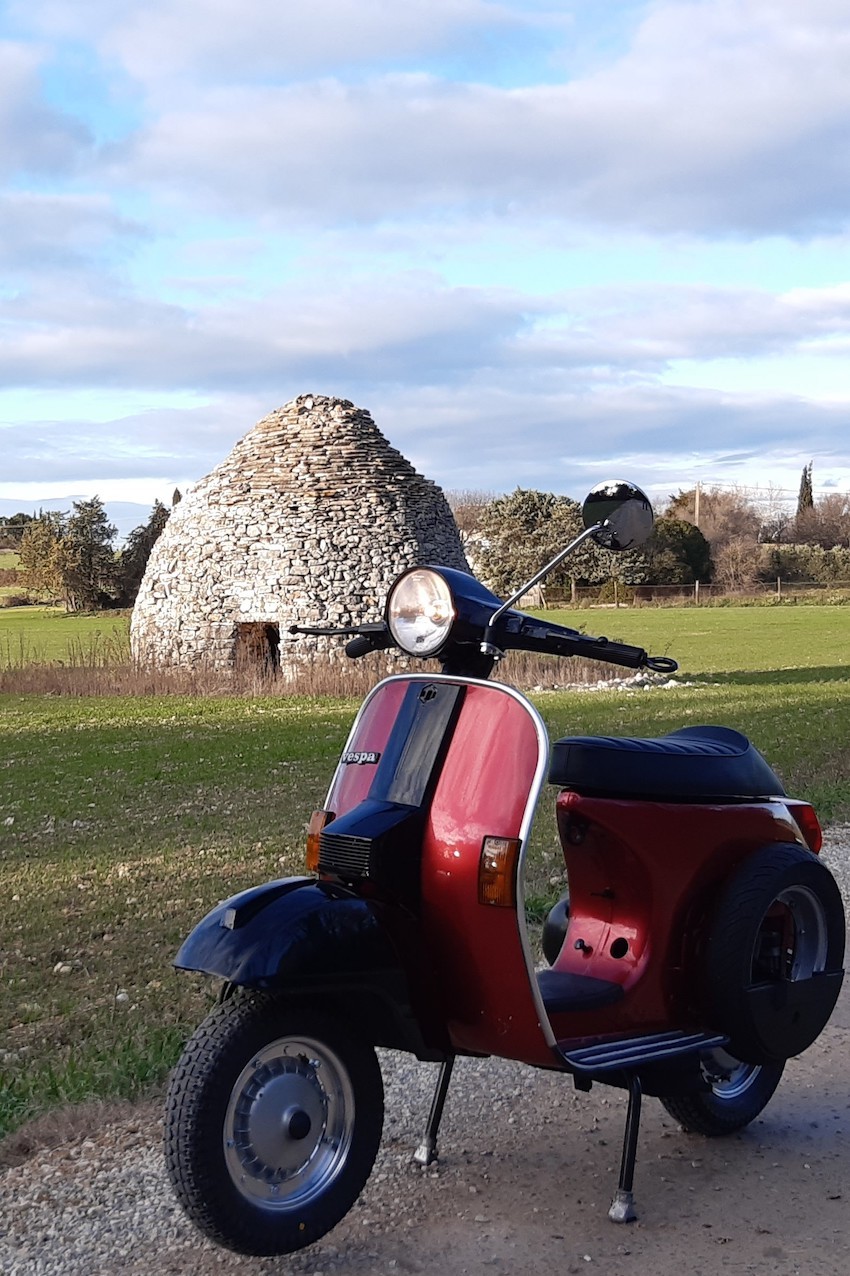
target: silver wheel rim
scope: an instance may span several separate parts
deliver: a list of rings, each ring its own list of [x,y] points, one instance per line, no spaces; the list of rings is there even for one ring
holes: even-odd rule
[[[762,1070],[760,1065],[743,1062],[722,1049],[716,1049],[702,1059],[701,1064],[703,1075],[711,1086],[713,1094],[720,1099],[728,1101],[736,1099],[748,1091],[754,1083]]]
[[[781,963],[781,977],[793,982],[808,979],[825,969],[828,950],[828,937],[827,920],[822,903],[813,891],[802,885],[793,885],[778,894],[770,908],[781,905],[790,916],[793,929],[793,940],[790,946],[786,945],[778,956]],[[765,933],[760,928],[757,950]],[[753,957],[754,966],[759,956],[756,950]],[[763,927],[768,917],[769,909],[763,921]]]
[[[226,1110],[223,1130],[225,1163],[233,1183],[242,1196],[270,1211],[283,1211],[302,1208],[332,1185],[344,1166],[350,1150],[354,1125],[354,1092],[344,1063],[327,1045],[311,1038],[290,1036],[277,1039],[255,1053],[234,1084]]]

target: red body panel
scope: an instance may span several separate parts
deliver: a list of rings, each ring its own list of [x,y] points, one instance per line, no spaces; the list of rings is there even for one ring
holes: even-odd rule
[[[424,936],[441,984],[451,1040],[456,1048],[552,1066],[552,1054],[541,1027],[531,988],[532,974],[524,952],[515,910],[478,903],[478,870],[484,836],[519,837],[539,760],[540,748],[535,722],[525,706],[496,684],[470,686],[433,801],[423,849],[422,879]]]
[[[384,751],[408,685],[406,680],[388,680],[379,685],[364,704],[346,746],[346,752],[368,752],[380,754]],[[356,806],[368,796],[375,770],[370,764],[339,765],[332,780],[325,806],[337,816]]]
[[[553,1028],[559,1041],[578,1036],[686,1026],[693,990],[681,978],[683,960],[700,938],[700,927],[711,912],[715,894],[735,864],[754,849],[775,842],[799,842],[799,830],[782,802],[726,805],[695,805],[588,798],[568,790],[557,795],[558,823],[566,853],[570,891],[570,918],[566,941],[554,968],[621,983],[628,994],[620,1003],[595,1012],[553,1016]],[[580,938],[587,947],[574,948]]]

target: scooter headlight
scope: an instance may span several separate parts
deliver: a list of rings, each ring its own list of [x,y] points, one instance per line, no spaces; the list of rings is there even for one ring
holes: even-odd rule
[[[456,610],[449,585],[439,573],[429,568],[416,568],[403,575],[394,585],[388,598],[386,618],[391,635],[399,648],[408,654],[425,657],[433,654],[446,642],[456,615]]]

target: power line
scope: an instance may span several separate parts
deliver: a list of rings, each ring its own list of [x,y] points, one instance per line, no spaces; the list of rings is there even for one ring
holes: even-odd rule
[[[778,498],[790,500],[798,500],[799,490],[779,487],[772,485],[767,486],[742,482],[736,483],[700,479],[688,487],[683,485],[680,490],[684,492],[695,489],[698,485],[703,496],[710,495],[712,491],[727,491],[739,493],[754,503],[767,503]],[[824,486],[815,486],[812,493],[816,495],[838,495],[850,498],[850,491]],[[654,489],[661,488],[664,484],[653,484]],[[764,496],[756,495],[765,492]]]

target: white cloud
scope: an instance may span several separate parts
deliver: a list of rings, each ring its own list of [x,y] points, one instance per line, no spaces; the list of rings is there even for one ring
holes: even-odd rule
[[[196,200],[200,193],[221,211],[339,224],[427,212],[494,210],[519,219],[545,216],[671,231],[808,234],[845,225],[850,211],[850,26],[837,5],[717,1],[651,5],[629,52],[607,67],[573,81],[507,89],[482,83],[457,83],[420,73],[389,74],[354,83],[331,77],[296,83],[199,85],[167,104],[114,160],[123,181],[153,183],[161,192]]]
[[[103,56],[118,62],[127,72],[151,88],[178,78],[252,79],[301,75],[339,65],[376,64],[387,58],[421,57],[478,38],[488,30],[512,32],[544,23],[561,26],[564,19],[526,4],[494,3],[490,0],[325,0],[310,0],[310,4],[283,3],[279,0],[127,0],[117,5],[111,0],[78,0],[71,6],[63,0],[19,0],[15,6],[22,22],[51,37],[74,37],[93,41]]]
[[[71,169],[89,140],[84,128],[67,116],[45,104],[38,77],[44,59],[41,50],[20,43],[0,40],[0,175],[60,173]]]
[[[583,290],[542,299],[504,290],[446,288],[432,276],[414,275],[387,282],[374,279],[333,290],[283,290],[250,304],[230,304],[198,311],[117,297],[30,296],[24,324],[19,301],[4,308],[17,322],[0,348],[0,381],[68,386],[137,385],[140,401],[154,389],[161,405],[166,389],[206,391],[210,405],[180,410],[161,406],[108,420],[32,421],[25,431],[6,430],[5,479],[128,478],[140,473],[199,477],[222,459],[234,441],[262,415],[300,392],[312,391],[350,398],[371,410],[381,428],[425,473],[450,487],[506,488],[517,484],[572,491],[591,482],[601,458],[646,457],[647,473],[664,476],[670,457],[692,450],[728,469],[777,450],[826,456],[843,436],[849,401],[821,403],[795,392],[724,393],[708,386],[666,384],[662,374],[684,356],[710,358],[730,347],[755,357],[796,352],[830,332],[836,342],[850,335],[847,289],[808,290],[784,296],[702,288]]]
[[[599,480],[617,473],[656,490],[671,491],[700,477],[707,480],[766,481],[765,458],[778,457],[792,474],[814,455],[820,485],[834,473],[846,487],[849,455],[841,445],[847,406],[814,404],[788,395],[724,395],[710,390],[646,385],[595,387],[593,393],[570,391],[567,381],[555,387],[505,377],[471,377],[458,385],[361,387],[354,400],[370,410],[381,431],[424,473],[449,489],[509,490],[518,485],[579,495]],[[146,475],[147,500],[167,499],[173,485],[200,479],[224,458],[238,438],[261,417],[296,393],[309,390],[346,395],[348,388],[315,382],[282,388],[278,394],[225,398],[198,409],[177,410],[157,409],[101,423],[34,421],[26,431],[0,431],[4,460],[2,479],[9,496],[26,484],[75,484],[75,490],[99,491]]]
[[[744,285],[720,286],[696,240],[772,237],[771,246],[848,225],[850,203],[850,21],[843,0],[654,0],[643,5],[605,7],[617,38],[594,43],[594,7],[528,0],[316,0],[311,4],[226,0],[17,0],[11,11],[37,44],[0,43],[0,168],[10,179],[0,206],[0,387],[36,387],[42,398],[20,428],[2,427],[4,474],[70,476],[206,472],[263,412],[304,390],[341,394],[369,407],[392,440],[447,486],[563,486],[607,456],[646,457],[654,472],[691,445],[723,467],[756,455],[827,452],[846,433],[838,373],[850,334],[850,259],[836,234],[834,261],[822,244],[815,278],[833,286],[791,290],[755,261]],[[648,268],[627,271],[631,285],[564,287],[582,257],[574,282],[610,280],[635,246]],[[595,50],[592,62],[563,39],[573,14]],[[518,53],[510,75],[490,73],[516,40]],[[770,364],[784,361],[783,393],[770,393]],[[73,111],[100,137],[123,139],[97,148]],[[48,404],[79,395],[80,415]],[[87,417],[83,400],[89,387],[101,397]],[[736,364],[761,373],[735,381]],[[812,385],[794,389],[804,368]]]
[[[132,296],[113,286],[94,289],[72,275],[61,288],[44,281],[0,302],[0,381],[9,387],[33,383],[261,393],[285,384],[359,388],[395,383],[411,386],[447,385],[485,376],[509,377],[524,388],[536,384],[573,392],[577,387],[651,383],[674,361],[824,353],[828,356],[850,337],[850,288],[800,290],[778,297],[764,291],[684,285],[584,288],[540,297],[514,290],[447,286],[435,275],[412,271],[387,278],[317,279],[270,290],[261,297],[190,306]]]
[[[23,191],[11,191],[0,196],[0,266],[9,274],[43,274],[51,271],[85,267],[119,242],[134,242],[146,236],[141,226],[116,212],[108,198],[103,195],[63,194]]]

